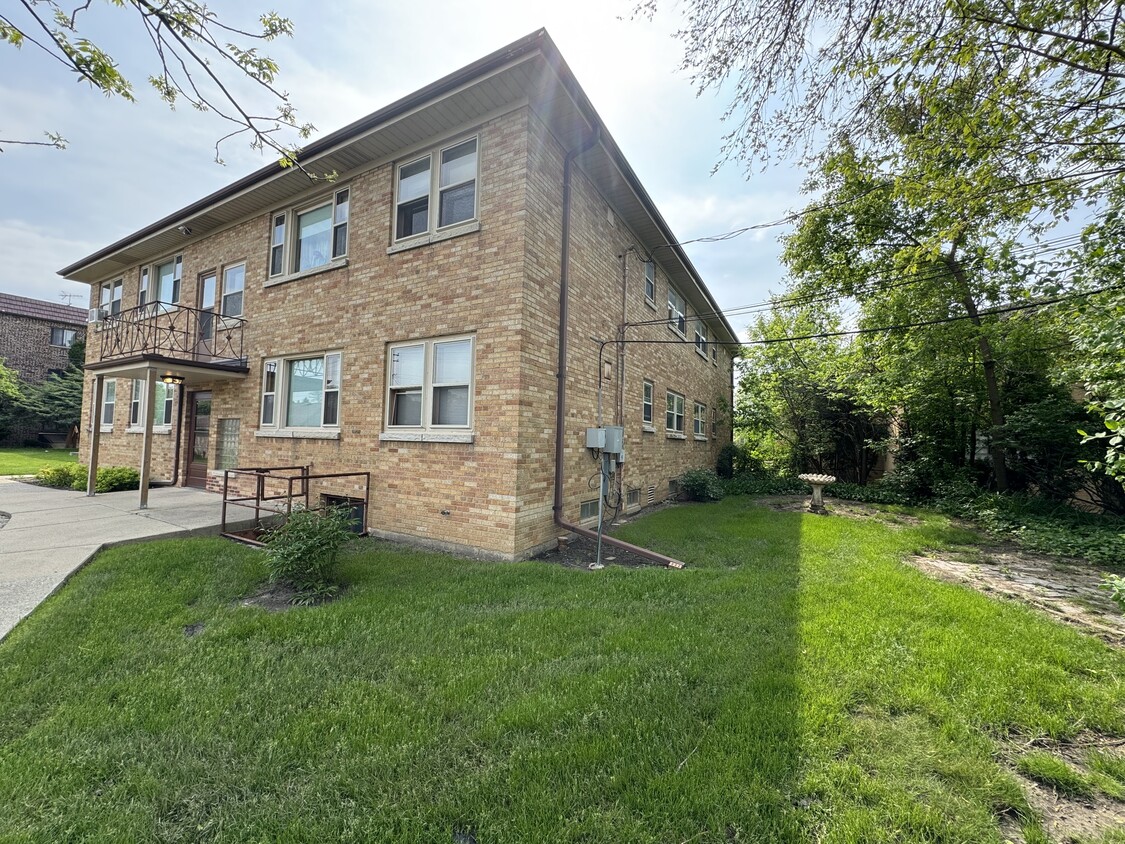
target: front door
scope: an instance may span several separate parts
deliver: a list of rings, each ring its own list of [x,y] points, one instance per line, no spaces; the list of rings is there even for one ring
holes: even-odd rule
[[[206,488],[210,438],[211,391],[190,393],[189,414],[189,435],[188,440],[189,448],[186,486]]]

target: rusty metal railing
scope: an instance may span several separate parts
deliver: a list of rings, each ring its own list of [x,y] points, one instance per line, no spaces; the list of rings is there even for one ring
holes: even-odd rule
[[[354,503],[358,502],[358,496],[351,494],[362,488],[362,521],[360,532],[365,534],[370,500],[370,472],[312,473],[309,466],[230,468],[224,471],[221,523],[221,535],[248,544],[263,545],[257,536],[265,529],[262,512],[268,517],[279,517],[283,524],[292,512],[295,502],[311,510],[315,486],[319,496],[338,498]],[[254,510],[253,536],[228,529],[228,506]],[[236,486],[244,479],[254,492],[247,495],[245,490],[232,488],[232,478]],[[344,478],[363,479],[362,483],[354,482],[350,491]]]

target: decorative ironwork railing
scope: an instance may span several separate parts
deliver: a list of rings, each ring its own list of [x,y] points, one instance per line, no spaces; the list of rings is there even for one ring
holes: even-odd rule
[[[99,340],[101,361],[151,354],[184,361],[236,366],[245,366],[244,341],[245,319],[219,315],[212,311],[154,302],[104,317],[92,326]]]

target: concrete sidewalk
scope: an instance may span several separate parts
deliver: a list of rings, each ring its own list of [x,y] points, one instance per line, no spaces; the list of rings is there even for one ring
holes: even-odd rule
[[[196,489],[182,488],[155,488],[150,491],[148,510],[137,510],[139,492],[125,491],[88,497],[82,492],[47,488],[0,477],[0,639],[101,548],[149,539],[200,534],[218,534],[221,515],[222,496]],[[11,517],[4,525],[5,514]]]

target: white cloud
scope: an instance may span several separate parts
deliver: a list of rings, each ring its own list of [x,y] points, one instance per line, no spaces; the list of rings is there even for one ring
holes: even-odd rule
[[[59,292],[82,294],[82,299],[72,301],[76,307],[85,307],[89,293],[88,285],[63,280],[55,272],[69,261],[95,250],[101,243],[65,237],[48,229],[32,226],[18,219],[0,219],[0,255],[6,256],[0,264],[0,291],[46,300],[59,301]]]

